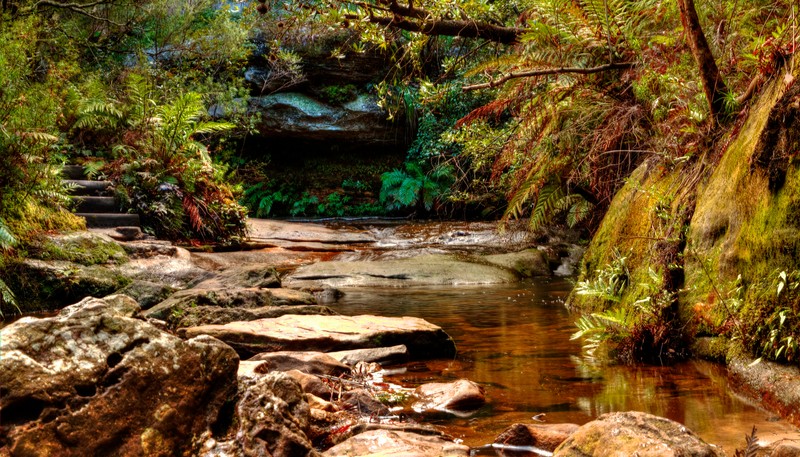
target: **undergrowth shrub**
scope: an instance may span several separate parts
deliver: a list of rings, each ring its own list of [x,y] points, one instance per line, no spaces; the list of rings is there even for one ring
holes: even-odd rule
[[[154,90],[148,79],[131,73],[122,101],[112,99],[90,106],[78,120],[80,128],[88,130],[94,126],[105,128],[109,123],[121,131],[111,146],[115,158],[109,165],[109,176],[118,184],[117,193],[124,207],[141,215],[144,228],[157,236],[173,239],[193,239],[203,241],[230,242],[246,236],[246,211],[237,201],[239,189],[227,182],[227,167],[212,160],[209,149],[201,140],[234,128],[233,124],[206,120],[206,107],[200,94],[189,92],[166,99]]]
[[[595,279],[577,282],[576,294],[593,297],[602,302],[600,307],[604,311],[583,315],[576,322],[577,330],[570,339],[583,339],[584,349],[589,357],[609,358],[626,363],[644,362],[655,364],[668,364],[685,356],[685,337],[682,330],[677,326],[676,305],[676,294],[663,289],[661,274],[650,268],[646,282],[630,285],[631,274],[626,263],[626,257],[617,254],[613,261],[598,271]],[[620,304],[628,287],[638,287],[637,295],[641,297],[630,305]]]

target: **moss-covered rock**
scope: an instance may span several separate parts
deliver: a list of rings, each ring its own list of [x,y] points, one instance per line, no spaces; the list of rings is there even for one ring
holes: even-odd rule
[[[776,81],[761,96],[740,133],[727,149],[715,171],[699,193],[695,213],[690,225],[689,236],[691,250],[687,258],[687,277],[694,288],[690,297],[694,300],[711,300],[715,280],[718,287],[737,278],[740,273],[749,282],[764,277],[776,269],[797,269],[800,265],[800,173],[792,156],[800,149],[800,87],[797,83],[789,90],[782,81]]]
[[[686,222],[687,202],[691,202],[691,193],[687,192],[686,175],[694,168],[688,165],[667,167],[657,160],[650,160],[639,166],[613,200],[606,215],[586,251],[580,264],[579,274],[581,281],[595,282],[603,270],[607,269],[615,263],[624,263],[625,276],[620,296],[610,301],[594,295],[583,295],[576,292],[572,293],[568,301],[570,308],[584,312],[602,311],[614,304],[628,308],[649,293],[652,286],[658,289],[666,279],[653,284],[653,273],[660,278],[669,276],[669,270],[675,267],[673,261],[679,252],[681,245],[680,235]]]
[[[28,249],[28,254],[31,259],[67,261],[87,266],[110,263],[120,264],[128,261],[128,256],[122,246],[108,236],[86,231],[79,231],[70,233],[44,237],[32,242]]]
[[[60,260],[47,261],[34,259],[6,261],[4,271],[8,278],[7,283],[15,291],[20,312],[29,312],[58,309],[87,297],[105,297],[124,287],[130,282],[130,278],[124,275],[114,266],[98,265],[87,266],[72,262]]]

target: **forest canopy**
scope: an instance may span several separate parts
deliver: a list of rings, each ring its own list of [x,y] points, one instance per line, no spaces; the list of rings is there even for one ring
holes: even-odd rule
[[[301,81],[308,47],[337,58],[360,53],[383,53],[392,63],[379,83],[365,88],[415,133],[404,168],[384,173],[383,211],[406,208],[449,214],[461,208],[480,209],[486,216],[527,217],[534,228],[553,221],[593,228],[624,179],[643,158],[656,155],[673,162],[702,157],[712,142],[718,126],[733,123],[766,78],[776,73],[796,48],[798,8],[789,1],[713,2],[637,0],[396,1],[267,1],[251,3],[199,1],[53,0],[26,1],[4,0],[1,5],[3,86],[0,102],[5,109],[0,127],[8,168],[3,172],[0,220],[8,235],[30,229],[21,225],[21,210],[32,203],[57,210],[67,194],[55,177],[59,164],[78,159],[84,162],[103,161],[103,173],[121,183],[123,202],[147,221],[179,221],[167,226],[153,223],[152,231],[171,238],[227,239],[243,235],[240,177],[235,144],[252,132],[253,118],[246,109],[231,109],[230,119],[212,121],[207,114],[209,106],[245,107],[252,93],[243,76],[259,45],[279,91]],[[286,197],[273,189],[269,204]]]

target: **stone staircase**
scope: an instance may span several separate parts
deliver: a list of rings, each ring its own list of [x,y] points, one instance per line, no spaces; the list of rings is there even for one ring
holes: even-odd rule
[[[122,212],[113,195],[113,185],[108,181],[91,180],[86,177],[84,168],[79,165],[66,165],[63,170],[62,175],[65,182],[74,184],[75,188],[72,193],[73,199],[77,202],[75,214],[86,219],[87,228],[99,228],[140,227],[139,215]]]

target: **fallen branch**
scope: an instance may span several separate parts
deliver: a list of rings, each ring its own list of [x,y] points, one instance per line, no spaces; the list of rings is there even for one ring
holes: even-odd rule
[[[633,62],[621,62],[602,65],[588,68],[578,67],[566,67],[542,69],[531,70],[509,73],[497,79],[494,79],[486,83],[476,84],[462,87],[462,91],[466,92],[469,91],[496,87],[512,79],[541,76],[560,74],[592,74],[607,71],[631,68],[636,64]]]

